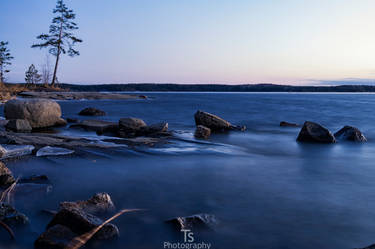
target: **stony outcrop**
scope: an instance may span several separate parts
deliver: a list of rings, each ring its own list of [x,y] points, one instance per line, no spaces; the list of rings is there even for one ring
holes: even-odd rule
[[[0,187],[8,186],[14,183],[15,182],[15,178],[13,176],[11,171],[6,167],[4,163],[0,162]]]
[[[133,137],[142,135],[145,132],[143,132],[147,127],[147,125],[142,119],[130,117],[128,118],[121,118],[119,121],[119,127],[118,136],[121,137]]]
[[[196,125],[202,125],[206,127],[211,129],[213,131],[221,131],[229,130],[233,129],[231,123],[225,120],[220,117],[210,113],[205,112],[198,110],[195,114],[194,116]]]
[[[89,131],[94,131],[98,133],[98,134],[102,134],[108,132],[113,133],[117,133],[119,126],[117,123],[107,121],[99,120],[85,120],[78,123],[74,124],[69,127],[74,128],[82,128]]]
[[[172,224],[175,228],[179,230],[179,231],[183,229],[190,229],[188,230],[195,229],[212,229],[216,226],[218,222],[215,216],[211,214],[207,214],[201,213],[203,214],[197,214],[189,216],[183,217],[176,217],[166,221],[168,222],[166,223]]]
[[[66,124],[66,121],[61,118],[61,110],[60,105],[56,102],[51,100],[41,99],[14,99],[7,102],[4,107],[4,112],[6,119],[10,120],[13,119],[22,119],[27,120],[32,128],[35,129],[43,128],[62,125]]]
[[[30,124],[27,120],[23,119],[11,119],[5,126],[6,129],[9,130],[17,132],[31,132],[32,128]]]
[[[366,142],[367,140],[366,138],[358,128],[350,126],[344,126],[344,127],[334,134],[335,138],[339,140],[345,140],[357,142]]]
[[[37,249],[64,249],[68,246],[69,242],[73,240],[76,236],[79,236],[67,227],[62,225],[57,224],[51,227],[41,234],[34,243],[34,247]]]
[[[151,134],[167,132],[168,130],[168,123],[164,122],[160,122],[162,123],[158,123],[147,126],[144,130],[146,134]]]
[[[280,123],[280,127],[298,127],[301,125],[294,123],[287,122],[285,121],[281,121]]]
[[[73,208],[81,210],[85,212],[93,214],[102,213],[110,211],[113,211],[115,208],[110,196],[108,193],[97,193],[89,199],[84,201],[68,202],[64,202],[60,203],[60,208],[63,209],[71,209]]]
[[[202,139],[208,139],[211,134],[211,129],[206,127],[202,125],[198,125],[196,128],[195,134],[193,135],[197,138]]]
[[[297,138],[297,141],[302,142],[306,142],[327,143],[334,143],[337,141],[336,140],[332,133],[327,129],[319,124],[313,122],[307,121],[306,121],[301,129],[299,134]]]
[[[79,115],[86,116],[103,116],[107,114],[103,111],[99,109],[91,107],[89,107],[84,109],[79,112]]]
[[[0,204],[0,220],[5,223],[9,225],[27,224],[28,222],[28,218],[23,214],[19,212],[13,207],[9,204],[2,202]]]

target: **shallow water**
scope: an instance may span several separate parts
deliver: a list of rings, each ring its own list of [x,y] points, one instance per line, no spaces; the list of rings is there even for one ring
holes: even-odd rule
[[[148,123],[167,121],[171,130],[180,138],[164,146],[152,148],[141,147],[134,150],[124,147],[107,150],[89,150],[84,154],[56,157],[27,157],[21,160],[11,161],[7,163],[16,176],[28,176],[32,174],[47,174],[53,186],[53,191],[47,194],[40,191],[15,195],[15,207],[29,216],[31,222],[28,226],[15,229],[17,240],[11,244],[6,233],[0,229],[0,248],[31,248],[34,241],[45,228],[51,217],[39,211],[43,209],[57,209],[59,201],[86,199],[96,192],[109,192],[117,208],[143,208],[147,211],[123,215],[114,222],[120,229],[121,237],[112,241],[99,241],[91,243],[84,248],[163,248],[163,241],[183,242],[183,234],[173,232],[163,221],[171,217],[199,213],[211,213],[216,215],[220,222],[214,232],[195,233],[195,240],[211,243],[213,249],[274,248],[299,248],[316,249],[355,248],[375,243],[375,131],[373,127],[375,123],[375,94],[348,94],[198,93],[148,93],[149,100],[95,101],[60,101],[64,117],[80,117],[76,114],[85,107],[91,106],[105,110],[109,114],[99,119],[115,121],[122,117],[133,116],[142,118]],[[362,144],[344,142],[332,145],[301,144],[294,141],[300,129],[279,127],[279,121],[302,123],[306,120],[317,121],[334,132],[345,125],[357,126],[366,136],[369,142]],[[194,112],[199,109],[214,113],[234,123],[247,126],[247,131],[213,135],[207,142],[193,139],[194,126]],[[96,136],[95,133],[64,129],[58,132],[69,134]]]

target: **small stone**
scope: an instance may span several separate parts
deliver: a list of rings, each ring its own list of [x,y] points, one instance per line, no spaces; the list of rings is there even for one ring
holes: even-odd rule
[[[68,123],[77,123],[78,121],[78,119],[74,118],[68,118],[66,119]]]
[[[208,139],[211,134],[211,129],[206,127],[202,125],[198,125],[196,128],[196,130],[194,136],[197,138]]]
[[[60,208],[64,209],[69,209],[74,208],[79,209],[85,212],[93,214],[100,213],[108,212],[109,211],[113,211],[115,208],[110,196],[108,193],[97,193],[89,199],[84,201],[68,202],[64,202],[60,203]]]
[[[34,243],[35,248],[38,249],[65,249],[68,245],[74,238],[78,236],[77,234],[72,231],[67,227],[59,224],[58,224],[51,227],[41,234]]]
[[[88,116],[103,116],[107,114],[103,111],[96,108],[90,107],[84,109],[79,112],[79,115]]]
[[[6,124],[5,128],[8,130],[14,131],[17,132],[29,132],[33,129],[32,128],[27,120],[23,119],[12,119]]]
[[[29,223],[28,222],[28,218],[23,214],[19,212],[13,207],[9,204],[5,203],[1,202],[3,203],[0,203],[0,220],[10,225],[25,224]]]
[[[197,214],[189,216],[183,217],[177,217],[166,221],[169,223],[175,226],[178,230],[187,229],[191,230],[194,229],[212,229],[218,222],[215,216],[211,214],[206,214],[202,213],[204,214]]]
[[[298,127],[301,125],[294,123],[287,122],[285,121],[281,121],[280,124],[281,127]]]
[[[358,128],[350,126],[344,126],[344,127],[334,134],[334,135],[336,138],[336,139],[352,141],[357,142],[366,142],[367,140],[366,138]]]
[[[15,178],[13,176],[11,171],[6,167],[4,163],[0,162],[0,186],[5,187],[10,185],[14,183],[15,182]]]
[[[198,110],[195,114],[194,116],[196,125],[202,125],[206,127],[211,129],[213,131],[220,131],[231,130],[232,124],[227,121],[213,114],[201,111]]]
[[[301,129],[296,141],[305,142],[328,143],[335,143],[336,141],[335,137],[333,135],[329,130],[322,126],[316,123],[308,121],[306,121]]]

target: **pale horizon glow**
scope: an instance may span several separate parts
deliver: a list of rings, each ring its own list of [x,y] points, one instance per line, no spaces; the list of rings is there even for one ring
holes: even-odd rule
[[[79,29],[76,34],[84,42],[76,47],[82,55],[74,58],[63,57],[58,73],[59,82],[70,83],[199,83],[238,84],[264,83],[285,84],[318,84],[326,82],[338,82],[353,79],[359,82],[375,83],[375,14],[375,0],[322,0],[248,1],[154,0],[121,1],[117,0],[101,1],[97,0],[87,1],[65,0],[67,6],[75,10]],[[38,67],[42,64],[47,51],[30,48],[40,33],[48,31],[55,2],[51,0],[2,0],[0,5],[2,9],[0,20],[1,40],[8,41],[11,52],[15,58],[8,77],[8,82],[23,82],[26,69],[32,63]],[[55,62],[52,55],[51,62]]]

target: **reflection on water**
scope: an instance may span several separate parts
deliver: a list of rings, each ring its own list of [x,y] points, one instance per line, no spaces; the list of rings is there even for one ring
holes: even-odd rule
[[[375,243],[375,194],[375,144],[374,116],[375,96],[363,94],[263,94],[199,93],[149,93],[153,98],[146,100],[114,101],[62,101],[61,105],[65,117],[80,118],[77,114],[82,108],[90,106],[102,109],[109,114],[100,119],[114,121],[122,117],[133,116],[142,118],[148,123],[167,121],[171,130],[175,130],[176,138],[161,147],[132,149],[124,146],[108,150],[88,150],[71,156],[38,158],[32,157],[7,163],[15,175],[47,174],[53,186],[52,193],[38,192],[15,196],[15,206],[30,217],[30,226],[16,229],[17,241],[11,246],[6,233],[0,233],[0,248],[32,248],[32,243],[44,229],[51,217],[39,211],[43,209],[56,209],[60,201],[86,199],[96,192],[109,192],[118,208],[146,208],[145,212],[124,215],[114,222],[120,228],[121,238],[111,241],[99,241],[89,244],[86,248],[163,248],[163,241],[182,241],[182,234],[173,233],[163,221],[171,217],[199,213],[211,213],[216,215],[220,222],[215,231],[197,234],[195,239],[211,242],[213,248],[309,248],[313,249],[354,248]],[[359,127],[367,137],[369,142],[364,144],[342,143],[331,145],[301,144],[295,141],[299,128],[279,128],[278,123],[282,120],[299,123],[308,120],[319,122],[334,132],[347,124]],[[207,142],[193,139],[194,125],[193,113],[199,109],[215,113],[236,124],[247,125],[248,131],[214,134]],[[89,133],[78,130],[64,130],[60,133],[96,137],[95,133]]]

